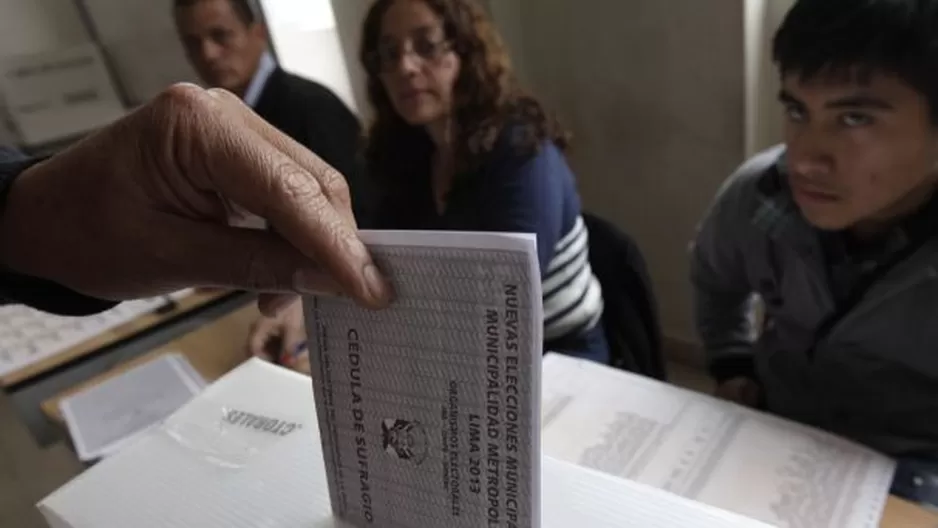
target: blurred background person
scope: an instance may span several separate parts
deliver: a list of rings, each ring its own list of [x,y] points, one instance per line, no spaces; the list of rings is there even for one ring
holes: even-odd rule
[[[267,29],[260,17],[260,11],[253,0],[174,0],[174,16],[178,33],[190,62],[206,85],[225,89],[237,95],[260,116],[290,137],[315,153],[344,175],[350,186],[355,216],[361,223],[368,210],[368,198],[364,188],[361,158],[362,130],[358,119],[336,95],[323,85],[289,73],[279,67],[271,53]]]
[[[565,134],[540,103],[519,87],[502,41],[484,9],[473,0],[377,0],[364,21],[361,59],[368,73],[368,93],[377,117],[369,132],[366,150],[367,172],[373,180],[377,198],[374,228],[385,229],[535,233],[543,282],[544,349],[606,363],[610,352],[600,324],[604,297],[588,261],[588,237],[573,174],[564,157]],[[257,356],[292,358],[299,344],[276,338],[280,349],[273,354],[258,345],[268,341],[265,336],[303,335],[294,328],[302,322],[299,303],[275,320],[265,318],[255,325],[250,349]]]

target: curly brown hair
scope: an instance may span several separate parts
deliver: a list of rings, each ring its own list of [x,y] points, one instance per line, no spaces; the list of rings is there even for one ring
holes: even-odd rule
[[[485,10],[474,0],[421,0],[442,19],[445,36],[461,60],[461,69],[454,88],[454,114],[456,126],[455,151],[457,173],[471,171],[482,163],[486,154],[491,151],[499,134],[510,123],[519,130],[513,130],[513,148],[533,152],[545,141],[553,141],[561,150],[568,146],[568,135],[536,99],[521,88],[513,71],[509,57],[501,38]],[[429,136],[423,128],[409,125],[395,111],[383,85],[373,58],[377,54],[384,14],[395,0],[376,0],[364,21],[360,59],[368,74],[367,87],[369,99],[376,113],[375,119],[369,131],[365,154],[371,175],[385,182],[390,178],[399,182],[427,170],[433,146]]]

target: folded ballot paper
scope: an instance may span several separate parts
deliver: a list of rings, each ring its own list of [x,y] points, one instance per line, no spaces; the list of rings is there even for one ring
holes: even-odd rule
[[[38,507],[51,528],[353,528],[332,510],[328,482],[333,479],[325,466],[310,378],[253,358],[213,384],[159,426],[122,451],[102,461],[43,500]],[[542,488],[541,526],[545,528],[624,528],[769,528],[764,524],[685,499],[664,491],[545,457],[541,463],[541,479],[527,484]],[[499,523],[478,522],[472,526],[537,527],[532,523],[514,524],[503,518]],[[394,528],[408,525],[376,519],[364,526]],[[418,525],[422,528],[445,528],[454,525],[445,520]],[[398,507],[410,511],[415,505],[403,496]],[[443,488],[441,473],[438,488]]]
[[[350,299],[333,297],[310,298],[305,305],[317,412],[333,509],[342,517],[360,525],[424,527],[538,526],[539,481],[539,381],[542,350],[542,304],[536,244],[534,236],[478,233],[382,232],[363,235],[375,260],[394,286],[398,298],[389,310],[373,311],[358,307]]]

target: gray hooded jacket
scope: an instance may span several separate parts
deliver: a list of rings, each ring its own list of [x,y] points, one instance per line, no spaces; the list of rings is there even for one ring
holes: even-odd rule
[[[849,437],[894,456],[913,456],[938,460],[938,231],[875,281],[849,310],[838,308],[830,281],[819,233],[806,222],[794,204],[784,179],[783,147],[775,147],[750,159],[725,183],[700,226],[692,251],[691,276],[695,293],[696,323],[714,373],[720,365],[751,363],[769,411]],[[757,330],[753,314],[754,300],[762,298],[766,321]]]

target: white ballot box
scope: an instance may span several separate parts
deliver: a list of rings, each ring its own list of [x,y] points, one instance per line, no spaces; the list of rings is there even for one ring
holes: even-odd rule
[[[38,507],[52,528],[340,528],[352,526],[339,521],[332,512],[310,378],[253,358],[215,383],[157,427],[42,500]],[[769,526],[649,487],[547,458],[542,460],[542,527],[752,528]],[[497,525],[483,524],[478,526],[512,526],[507,520]],[[371,525],[394,528],[390,523]]]

